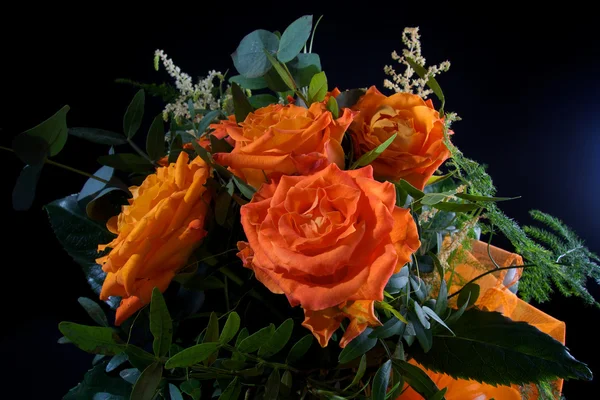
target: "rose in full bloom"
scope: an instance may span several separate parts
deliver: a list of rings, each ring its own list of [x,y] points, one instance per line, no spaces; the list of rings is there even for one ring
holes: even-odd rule
[[[228,166],[232,172],[256,188],[274,178],[283,175],[307,175],[317,171],[332,163],[344,167],[344,154],[341,144],[342,138],[355,113],[346,108],[340,117],[336,120],[323,103],[313,103],[308,109],[291,104],[284,105],[273,104],[250,113],[239,126],[228,124],[225,128],[230,138],[236,142],[232,153],[218,153],[213,156],[217,163]]]
[[[310,329],[323,348],[345,317],[351,320],[339,345],[343,347],[369,325],[380,325],[373,311],[374,301],[383,301],[383,289],[391,276],[407,263],[420,244],[416,225],[408,210],[395,206],[396,197],[394,186],[388,182],[382,183],[374,180],[371,166],[356,170],[342,171],[333,163],[311,176],[282,176],[279,181],[263,185],[250,202],[241,207],[241,221],[249,242],[238,242],[239,256],[247,267],[253,270],[258,280],[274,293],[285,294],[291,306],[301,306],[305,312],[304,326]]]
[[[210,173],[209,168],[203,160],[198,157],[188,164],[189,158],[185,152],[181,152],[176,162],[164,167],[159,167],[155,174],[148,175],[140,187],[130,187],[133,197],[127,206],[123,206],[121,213],[108,221],[107,226],[110,231],[118,235],[111,243],[99,246],[100,252],[108,247],[112,249],[109,254],[96,260],[107,274],[100,295],[101,300],[107,300],[109,296],[119,296],[123,299],[116,313],[115,325],[119,325],[144,305],[150,302],[152,290],[155,286],[162,291],[166,289],[177,271],[184,266],[192,251],[198,246],[205,235],[204,220],[207,212],[208,194],[204,185]]]
[[[397,136],[392,143],[372,164],[376,178],[398,181],[404,179],[419,189],[423,189],[427,181],[444,161],[449,157],[450,153],[444,142],[443,122],[430,100],[425,101],[417,95],[406,93],[397,93],[388,97],[382,94],[373,85],[352,109],[360,111],[349,128],[353,139],[355,159],[375,148],[397,132]]]
[[[455,379],[446,374],[438,373],[428,370],[411,360],[410,363],[418,366],[423,369],[440,390],[446,388],[445,400],[488,400],[492,399],[501,400],[521,400],[522,398],[520,393],[516,388],[502,385],[494,386],[471,380]],[[396,400],[424,400],[424,398],[415,391],[410,386],[406,385],[406,390]]]

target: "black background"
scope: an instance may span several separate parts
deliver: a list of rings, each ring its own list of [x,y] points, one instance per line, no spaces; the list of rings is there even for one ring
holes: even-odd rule
[[[171,3],[147,5],[148,15],[115,8],[42,7],[30,5],[3,15],[2,39],[3,104],[0,114],[1,145],[9,147],[13,136],[45,119],[65,104],[71,105],[67,124],[121,131],[122,116],[135,90],[113,82],[116,77],[158,83],[170,80],[164,71],[155,72],[152,65],[154,49],[164,49],[177,65],[192,76],[204,76],[210,68],[223,71],[233,68],[229,56],[244,35],[255,29],[281,30],[302,14],[326,14],[316,34],[314,52],[318,52],[331,85],[342,89],[375,85],[382,87],[384,65],[391,64],[390,51],[401,50],[401,32],[405,26],[420,26],[425,57],[432,65],[449,58],[453,67],[439,79],[447,99],[446,110],[457,112],[464,120],[455,125],[454,141],[465,154],[487,165],[501,196],[523,196],[520,200],[501,204],[506,213],[521,223],[529,223],[528,210],[535,207],[559,217],[579,233],[593,251],[600,252],[598,199],[600,195],[600,99],[600,35],[591,11],[574,3],[555,8],[545,5],[543,11],[482,2],[463,9],[435,4],[408,4],[372,2],[303,8],[300,3],[261,3],[243,10],[230,4],[188,5]],[[12,154],[5,153],[1,159],[4,193],[1,198],[4,226],[2,237],[3,256],[1,281],[3,393],[20,393],[19,398],[59,398],[80,380],[93,358],[70,346],[57,345],[59,320],[91,323],[76,301],[79,296],[93,297],[78,267],[60,247],[52,233],[42,205],[78,191],[87,178],[50,166],[44,168],[33,209],[27,212],[11,212],[10,192],[22,165]],[[594,324],[599,320],[600,311],[576,299],[566,299],[556,293],[553,301],[538,307],[567,323],[567,345],[575,357],[589,364],[596,375],[600,373]],[[55,160],[92,173],[99,167],[95,159],[108,150],[73,138]],[[600,386],[594,382],[568,381],[563,391],[568,399],[585,398]],[[162,107],[158,100],[147,98],[145,128]],[[593,294],[600,300],[599,288],[590,281]]]

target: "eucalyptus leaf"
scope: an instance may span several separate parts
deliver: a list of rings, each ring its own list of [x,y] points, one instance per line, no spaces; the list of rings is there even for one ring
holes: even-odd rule
[[[127,139],[131,139],[137,132],[140,128],[144,113],[145,93],[143,89],[140,89],[133,98],[127,109],[123,119],[123,130]]]
[[[448,327],[440,317],[439,315],[435,313],[435,311],[430,308],[426,306],[422,307],[423,312],[431,318],[433,319],[445,328],[451,333],[454,334],[452,330]]]
[[[136,368],[131,368],[129,369],[125,369],[119,372],[119,374],[123,380],[127,382],[132,385],[137,381],[141,373],[141,371]]]
[[[362,167],[370,164],[390,146],[397,136],[397,132],[392,135],[386,141],[382,143],[375,148],[364,154],[352,165],[351,169],[355,169],[358,167]]]
[[[361,334],[351,341],[346,346],[340,353],[338,357],[339,364],[345,364],[364,354],[373,348],[377,343],[377,338],[370,338],[369,336],[372,332],[371,328],[367,327]]]
[[[127,139],[123,134],[96,128],[78,127],[68,129],[68,134],[88,141],[94,143],[112,146],[127,144]]]
[[[448,304],[447,298],[448,294],[448,291],[446,281],[445,281],[442,276],[442,280],[440,284],[440,287],[434,310],[436,314],[441,315],[446,311]]]
[[[366,89],[351,89],[341,92],[336,98],[337,102],[340,109],[345,108],[349,108],[353,107],[366,92]]]
[[[251,353],[257,350],[273,336],[275,329],[274,325],[270,323],[270,325],[266,327],[261,329],[253,334],[242,340],[238,347],[238,351],[245,353]]]
[[[279,45],[279,40],[275,34],[265,30],[255,30],[243,38],[236,50],[231,56],[235,67],[240,74],[247,78],[258,78],[268,72],[271,68],[271,64],[265,55],[265,51],[272,55],[277,52]]]
[[[424,327],[420,319],[415,312],[409,312],[408,316],[412,326],[415,332],[416,337],[420,345],[424,352],[428,352],[431,348],[433,343],[432,333],[430,329]]]
[[[24,211],[30,209],[35,198],[37,183],[39,179],[40,173],[44,164],[42,163],[37,165],[25,165],[18,177],[12,192],[12,202],[13,208],[17,211]]]
[[[159,386],[162,377],[163,367],[159,361],[156,362],[147,367],[140,375],[132,389],[130,400],[152,400]]]
[[[238,124],[244,121],[249,113],[253,112],[254,110],[248,99],[239,86],[235,83],[233,83],[231,88],[233,100],[235,117]]]
[[[180,390],[179,389],[179,388],[171,383],[169,383],[168,386],[169,390],[169,394],[170,400],[184,400]]]
[[[106,365],[105,371],[110,372],[116,369],[129,359],[125,352],[122,352],[112,357],[111,359]]]
[[[347,391],[352,387],[358,384],[364,375],[366,370],[367,364],[367,357],[364,353],[361,357],[357,371],[352,381],[343,391]]]
[[[104,327],[97,327],[82,325],[71,322],[62,322],[58,325],[61,333],[80,349],[93,354],[115,355],[120,353],[124,350],[124,346],[117,334],[112,328]]]
[[[219,338],[219,342],[225,344],[232,340],[238,332],[240,325],[240,318],[238,314],[233,310],[228,316],[228,317]]]
[[[148,134],[146,140],[146,151],[148,155],[151,159],[155,161],[160,159],[166,154],[165,143],[165,137],[164,122],[161,113],[155,117],[149,129]]]
[[[284,63],[288,62],[298,55],[306,43],[310,36],[312,25],[312,15],[307,15],[299,18],[287,27],[283,33],[280,40],[277,55],[278,60]]]
[[[102,393],[106,393],[112,395],[111,399],[125,400],[129,398],[131,390],[131,384],[118,377],[109,376],[105,371],[107,362],[103,362],[96,365],[85,374],[83,381],[69,391],[63,398],[63,400],[71,400],[94,399],[97,394]]]
[[[205,360],[219,348],[220,343],[216,342],[209,343],[203,343],[185,349],[171,357],[165,364],[166,369],[170,369],[180,367],[188,367],[201,362]]]
[[[272,65],[277,74],[283,83],[291,90],[296,90],[297,86],[293,78],[279,61],[265,50],[264,52],[267,59]],[[266,80],[269,82],[269,79]]]
[[[106,357],[105,355],[101,354],[96,354],[93,359],[92,361],[92,365],[96,365]],[[61,343],[60,340],[59,343]],[[70,342],[71,341],[67,342],[70,343]]]
[[[109,326],[107,318],[104,312],[98,304],[92,300],[88,298],[84,297],[79,297],[78,300],[79,304],[83,307],[88,314],[97,324],[101,326],[107,327]]]
[[[379,368],[374,377],[372,385],[372,400],[385,400],[390,377],[390,374],[392,365],[392,361],[388,360]]]
[[[24,132],[23,134],[28,136],[41,138],[47,143],[48,155],[51,157],[57,155],[62,149],[66,143],[68,136],[68,130],[66,120],[66,116],[71,107],[66,105],[58,111],[52,116],[38,125]]]
[[[289,318],[282,323],[275,331],[268,341],[263,344],[260,348],[258,352],[258,356],[262,358],[268,358],[276,354],[283,349],[291,337],[293,329],[294,324],[293,319]]]
[[[245,89],[254,90],[262,89],[267,87],[267,83],[264,77],[251,78],[247,78],[242,75],[236,75],[229,78],[229,82],[238,84],[241,87]]]
[[[309,86],[311,80],[314,75],[322,71],[320,57],[314,53],[300,53],[293,60],[286,64],[290,72],[298,87],[305,87]]]
[[[197,128],[199,135],[201,135],[208,129],[210,124],[219,116],[223,113],[219,110],[213,110],[204,115],[202,119],[200,121]]]
[[[299,359],[303,357],[310,348],[313,342],[313,334],[307,334],[297,342],[294,345],[290,350],[286,358],[286,362],[292,364],[299,360]]]
[[[272,104],[276,104],[278,103],[278,99],[274,96],[269,94],[257,94],[259,95],[254,95],[248,98],[248,100],[252,107],[255,109],[266,107]]]
[[[398,335],[403,331],[405,323],[393,316],[388,320],[381,326],[375,328],[370,336],[373,338],[385,339],[393,336]]]
[[[173,333],[173,327],[170,315],[166,304],[162,294],[159,289],[155,287],[152,292],[150,308],[150,330],[154,338],[153,343],[153,348],[154,354],[158,357],[163,357],[168,353],[171,345]]]

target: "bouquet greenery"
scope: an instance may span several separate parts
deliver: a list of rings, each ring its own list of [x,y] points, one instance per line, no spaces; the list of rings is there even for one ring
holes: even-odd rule
[[[528,300],[547,301],[554,288],[597,305],[585,287],[586,277],[600,278],[599,260],[571,230],[554,217],[535,210],[530,214],[539,225],[521,227],[504,215],[496,203],[512,199],[497,196],[491,179],[480,164],[465,157],[452,143],[452,124],[460,118],[444,110],[444,95],[435,77],[450,68],[450,62],[426,67],[417,27],[403,30],[404,52],[391,54],[396,66],[385,66],[387,96],[374,87],[340,91],[329,84],[318,55],[312,51],[316,27],[311,16],[302,16],[281,33],[257,30],[245,36],[231,56],[238,75],[212,71],[195,83],[161,50],[155,52],[155,69],[165,68],[176,84],[144,84],[123,80],[139,88],[125,113],[122,134],[94,128],[67,128],[68,105],[39,125],[15,137],[12,149],[25,164],[12,194],[15,209],[30,208],[41,169],[48,163],[87,174],[53,161],[70,136],[107,146],[107,154],[97,159],[101,166],[78,192],[45,206],[58,241],[82,268],[86,278],[102,302],[80,297],[79,301],[96,325],[61,322],[61,341],[97,355],[82,382],[66,394],[65,399],[370,399],[543,399],[560,397],[563,379],[592,379],[591,371],[565,349],[565,324],[527,304]],[[164,98],[165,110],[153,119],[145,139],[145,151],[139,147],[146,94]],[[515,253],[491,245],[494,234],[502,234],[513,244]]]

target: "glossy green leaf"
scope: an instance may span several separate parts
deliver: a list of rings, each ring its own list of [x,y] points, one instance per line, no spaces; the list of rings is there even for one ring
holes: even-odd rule
[[[219,400],[236,400],[238,399],[242,389],[241,384],[238,379],[238,377],[236,377],[226,388],[222,393],[219,398]]]
[[[124,346],[117,334],[112,328],[104,327],[98,327],[82,325],[70,322],[60,322],[59,327],[60,332],[80,349],[90,353],[97,354],[114,355],[120,353],[124,350]]]
[[[106,365],[105,371],[110,372],[116,369],[129,359],[125,352],[122,352],[112,357],[111,359]]]
[[[460,308],[466,303],[468,308],[474,305],[478,298],[480,293],[480,286],[475,283],[469,283],[463,287],[461,291],[458,296],[457,304]]]
[[[336,98],[338,105],[340,109],[345,108],[349,108],[353,107],[366,92],[366,90],[362,89],[350,89],[352,90],[347,90],[340,93]]]
[[[312,15],[308,15],[301,17],[288,26],[282,35],[279,44],[277,55],[278,60],[284,63],[288,62],[298,55],[306,43],[310,36],[312,25]]]
[[[279,61],[265,50],[265,55],[270,63],[271,63],[275,71],[283,83],[291,90],[296,90],[297,86],[294,80]],[[267,82],[269,83],[269,78],[267,78]]]
[[[209,322],[203,339],[203,343],[210,343],[219,342],[219,321],[217,316],[215,312],[212,312],[209,318]],[[218,347],[215,352],[208,357],[203,363],[207,366],[212,365],[218,357]]]
[[[267,380],[265,387],[265,392],[264,399],[277,399],[279,395],[280,383],[281,378],[280,375],[279,370],[275,368],[272,372]]]
[[[286,64],[290,72],[298,87],[308,87],[314,75],[322,71],[319,54],[309,53],[300,53],[293,60]]]
[[[470,194],[462,193],[457,193],[456,197],[467,200],[477,202],[495,202],[513,200],[521,198],[519,197],[521,196],[513,197],[497,197],[479,196]]]
[[[336,97],[330,96],[326,106],[328,111],[330,111],[334,119],[337,119],[339,116],[339,109],[338,104],[335,98]]]
[[[180,387],[182,391],[188,395],[194,400],[200,400],[202,391],[201,388],[201,384],[199,380],[191,378],[183,382]]]
[[[243,122],[248,114],[255,110],[249,102],[248,99],[242,90],[238,85],[234,83],[231,88],[233,100],[235,117],[237,122],[239,123]]]
[[[200,121],[197,128],[199,135],[201,135],[209,128],[210,124],[214,122],[219,122],[214,120],[223,113],[219,110],[213,110],[204,115],[202,119]]]
[[[447,391],[447,388],[443,388],[437,393],[431,397],[430,398],[429,400],[440,400],[444,399],[444,397]],[[489,400],[494,400],[493,398]]]
[[[185,349],[171,357],[164,366],[168,369],[180,367],[188,367],[201,362],[205,360],[219,348],[220,343],[216,342],[209,343],[203,343]]]
[[[98,157],[98,163],[126,172],[150,172],[154,167],[148,160],[136,154],[128,153],[122,153],[118,154],[106,155]]]
[[[361,356],[373,348],[376,344],[378,339],[369,337],[372,331],[372,328],[366,328],[361,334],[351,341],[346,346],[340,353],[338,359],[339,363],[342,364],[348,363],[356,358]]]
[[[465,213],[473,211],[482,207],[479,204],[467,203],[443,202],[440,202],[431,206],[439,210],[448,212]]]
[[[69,391],[62,399],[65,400],[96,399],[96,395],[102,393],[111,395],[110,399],[114,399],[125,400],[129,399],[131,389],[131,385],[126,381],[118,377],[109,376],[105,371],[107,362],[103,362],[96,365],[85,374],[83,381]]]
[[[234,175],[233,180],[238,189],[240,190],[241,194],[249,200],[251,200],[253,196],[256,191],[254,188],[246,183],[238,177]]]
[[[39,165],[44,163],[49,153],[49,144],[43,138],[29,135],[25,132],[13,137],[12,145],[12,149],[19,159],[26,164],[33,165]]]
[[[398,185],[416,200],[418,200],[422,198],[425,194],[420,190],[411,185],[410,183],[403,179],[402,178],[398,184]]]
[[[225,344],[232,340],[238,332],[240,325],[240,318],[238,314],[233,310],[228,316],[222,331],[219,338],[219,342]]]
[[[165,143],[165,137],[164,122],[161,113],[155,117],[150,127],[146,140],[146,151],[148,155],[151,159],[155,161],[160,159],[166,154]]]
[[[265,30],[255,30],[243,38],[236,50],[231,56],[235,67],[240,74],[247,78],[257,78],[262,76],[271,69],[271,64],[265,55],[265,51],[270,54],[274,54],[278,50],[279,44],[279,40],[275,34]]]
[[[257,350],[273,336],[275,329],[274,325],[270,324],[269,326],[261,329],[253,334],[242,340],[238,347],[238,350],[244,353],[251,353]]]
[[[358,384],[364,375],[366,370],[367,364],[367,358],[366,354],[363,354],[360,361],[358,366],[357,371],[352,381],[344,390],[344,391],[348,391],[350,388]]]
[[[168,386],[169,390],[169,394],[170,400],[184,400],[180,390],[179,389],[179,388],[171,383],[169,383]]]
[[[283,349],[288,342],[291,337],[294,325],[293,319],[289,318],[282,323],[275,331],[271,338],[261,346],[258,352],[258,356],[262,358],[268,358],[276,354]]]
[[[281,77],[278,71],[274,68],[264,75],[265,80],[269,89],[274,92],[278,93],[278,97],[283,97],[281,98],[286,99],[288,94],[292,96],[294,95],[294,91],[289,89],[288,85]],[[289,79],[287,83],[291,82]]]
[[[245,89],[254,90],[262,89],[267,87],[267,83],[264,77],[251,78],[247,78],[242,75],[236,75],[229,78],[229,82],[238,84],[241,87]]]
[[[79,297],[78,300],[79,304],[83,307],[88,314],[97,324],[101,326],[107,327],[109,326],[107,318],[104,312],[98,304],[92,300],[88,298],[84,297]]]
[[[257,109],[269,106],[269,105],[278,103],[278,99],[274,96],[269,94],[257,94],[259,95],[254,95],[248,98],[249,103],[251,104],[254,109]]]
[[[130,400],[151,400],[153,399],[158,388],[162,377],[163,367],[159,361],[156,362],[147,367],[140,375],[132,389]]]
[[[327,78],[325,72],[319,72],[313,76],[310,82],[308,93],[308,97],[309,105],[316,102],[320,102],[324,100],[326,96],[328,87]]]
[[[127,344],[124,350],[128,357],[128,359],[131,365],[141,371],[142,371],[156,360],[156,359],[152,354],[147,352],[139,347],[131,344]]]
[[[449,173],[444,175],[434,175],[430,177],[427,181],[425,186],[429,186],[434,184],[439,183],[453,176],[454,174],[454,172]]]
[[[407,383],[418,393],[425,397],[425,399],[429,399],[437,394],[439,390],[436,385],[426,373],[420,368],[402,360],[393,360],[393,367],[399,371]]]
[[[393,316],[388,320],[381,326],[375,328],[370,336],[373,338],[377,338],[384,339],[391,337],[395,335],[399,335],[403,330],[405,323]]]
[[[440,370],[456,378],[471,379],[492,384],[522,384],[559,378],[568,379],[592,379],[592,374],[586,365],[573,358],[562,344],[536,328],[524,322],[517,322],[503,316],[499,313],[482,311],[474,308],[465,312],[453,327],[455,336],[444,333],[436,335],[430,353],[425,353],[416,348],[411,353],[419,363],[429,369]]]
[[[123,131],[128,139],[131,139],[137,132],[140,128],[144,113],[145,97],[145,93],[143,89],[140,89],[133,98],[126,111],[123,120]]]
[[[173,333],[173,326],[169,312],[163,296],[159,289],[155,287],[152,292],[150,308],[150,330],[154,338],[153,343],[153,348],[154,354],[158,357],[164,357],[168,352],[171,345]]]
[[[248,329],[246,328],[242,328],[239,333],[236,340],[235,347],[238,348],[242,341],[248,337],[249,335]]]
[[[352,165],[351,169],[354,169],[368,165],[374,161],[380,155],[390,146],[397,136],[397,132],[392,135],[386,141],[382,143],[372,150],[364,154]]]
[[[51,157],[57,155],[62,149],[66,143],[68,136],[68,130],[66,120],[66,116],[70,108],[68,105],[66,105],[49,118],[38,125],[22,133],[26,135],[43,139],[47,143],[48,155]]]
[[[313,334],[307,334],[297,342],[294,345],[290,350],[285,361],[290,364],[294,363],[303,357],[310,348],[313,342]]]
[[[385,400],[390,377],[390,374],[392,365],[392,361],[388,360],[379,368],[374,377],[372,385],[372,400]]]
[[[28,210],[32,206],[35,196],[37,184],[44,163],[36,165],[25,165],[18,177],[12,192],[12,205],[15,210],[20,211]]]
[[[114,237],[104,226],[91,220],[83,213],[76,200],[77,195],[71,195],[53,202],[45,206],[51,225],[58,240],[70,256],[82,267],[85,277],[95,293],[99,295],[106,275],[100,265],[96,264],[95,259],[101,255],[97,250],[98,244],[111,242]],[[113,297],[108,303],[114,309],[118,303]]]
[[[96,128],[78,127],[68,129],[68,134],[94,143],[112,146],[122,145],[127,143],[126,137],[122,134],[114,132]]]

